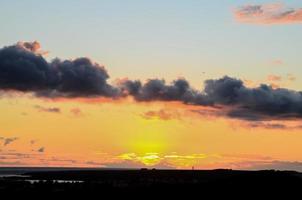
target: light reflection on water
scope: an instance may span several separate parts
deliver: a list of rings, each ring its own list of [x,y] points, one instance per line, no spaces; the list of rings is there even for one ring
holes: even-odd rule
[[[51,181],[57,183],[82,183],[85,181],[77,180],[38,180],[40,179],[34,180],[30,179],[26,179],[23,181],[30,182],[31,184],[35,183],[44,182]]]
[[[2,174],[1,176],[0,174],[0,178],[5,178],[14,177],[18,177],[22,178],[31,177],[27,175],[10,174]]]

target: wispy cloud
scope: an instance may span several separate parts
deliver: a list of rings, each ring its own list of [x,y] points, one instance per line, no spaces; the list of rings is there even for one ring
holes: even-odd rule
[[[71,109],[70,110],[70,111],[74,116],[79,117],[79,116],[83,116],[83,113],[81,109],[76,107]]]
[[[42,153],[44,153],[45,149],[46,148],[42,147],[38,149],[37,152]]]
[[[177,119],[181,119],[180,115],[181,114],[176,111],[167,110],[163,109],[159,109],[161,110],[153,111],[149,111],[145,112],[141,115],[143,118],[148,120],[153,119],[158,119],[166,121],[167,120]]]
[[[12,143],[18,139],[18,137],[10,137],[6,138],[4,137],[0,137],[0,141],[1,139],[3,141],[3,145],[6,146]]]
[[[37,141],[33,139],[29,141],[30,145],[34,145]]]
[[[285,130],[293,130],[302,129],[302,125],[289,125],[285,123],[271,122],[248,122],[245,127],[254,128],[252,129],[259,128],[280,130],[284,129]]]
[[[56,113],[60,113],[61,111],[61,109],[57,107],[46,107],[38,105],[35,105],[34,108],[36,108],[39,112],[43,112]]]
[[[280,59],[277,59],[273,60],[269,63],[276,66],[280,66],[284,64],[284,61]]]
[[[274,81],[272,82],[278,81],[282,81],[282,77],[277,75],[268,75],[267,80],[270,81]]]
[[[297,79],[296,76],[295,76],[292,74],[287,74],[287,79],[290,81],[295,81]]]
[[[248,5],[244,5],[234,10],[234,15],[236,20],[242,23],[257,24],[285,24],[302,23],[302,8],[290,8],[281,3],[272,3],[270,4]]]
[[[289,170],[302,172],[302,162],[296,161],[287,161],[274,160],[270,161],[244,161],[236,163],[234,163],[231,165],[238,169],[251,170],[266,170],[270,169],[279,170]]]

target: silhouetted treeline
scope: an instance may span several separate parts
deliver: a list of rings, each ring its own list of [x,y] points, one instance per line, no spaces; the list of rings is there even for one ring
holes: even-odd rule
[[[166,197],[195,196],[198,200],[202,197],[209,196],[233,197],[237,196],[245,199],[252,196],[257,199],[264,196],[282,196],[287,199],[292,195],[296,195],[302,193],[302,176],[299,172],[283,171],[275,171],[271,170],[265,171],[249,171],[215,170],[203,171],[195,170],[87,170],[74,170],[72,171],[47,171],[26,173],[27,177],[9,177],[0,179],[0,194],[7,195],[21,195],[38,196],[42,195],[55,196],[84,197],[93,196],[104,197],[110,195],[124,197],[128,195],[143,198],[168,196]],[[72,182],[65,182],[61,180],[68,180]]]

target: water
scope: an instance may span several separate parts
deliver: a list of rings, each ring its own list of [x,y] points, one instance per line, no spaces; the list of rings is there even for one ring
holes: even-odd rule
[[[21,179],[32,183],[36,183],[40,181],[47,181],[45,180],[34,180],[30,179],[30,177],[30,176],[24,174],[32,172],[59,171],[64,171],[83,170],[91,170],[93,169],[77,168],[62,168],[34,167],[29,167],[31,168],[25,167],[0,167],[0,178],[23,178]],[[58,183],[80,183],[84,181],[74,180],[51,180]],[[29,179],[23,179],[25,178],[29,178]]]
[[[11,174],[1,174],[0,177],[1,178],[17,177],[23,178],[30,177],[30,176],[25,175]]]
[[[98,168],[69,168],[51,167],[0,167],[0,176],[17,176],[22,175],[26,173],[35,172],[42,172],[61,171],[73,171],[78,170],[76,171],[83,170],[83,171],[90,170],[102,170]]]
[[[52,181],[58,183],[82,183],[85,181],[75,180],[50,180]],[[44,182],[50,181],[48,180],[39,180],[25,179],[26,182],[30,182],[31,184],[35,183]]]

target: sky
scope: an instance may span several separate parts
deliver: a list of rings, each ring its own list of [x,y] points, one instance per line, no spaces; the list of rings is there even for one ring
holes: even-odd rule
[[[276,1],[216,0],[212,1],[146,0],[79,0],[47,1],[30,0],[26,1],[2,0],[0,4],[0,147],[0,166],[55,166],[137,168],[143,167],[194,169],[230,168],[235,169],[286,169],[302,171],[302,107],[301,70],[302,60],[300,55],[302,26],[302,2],[298,0]]]

